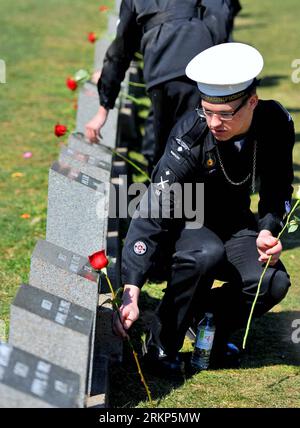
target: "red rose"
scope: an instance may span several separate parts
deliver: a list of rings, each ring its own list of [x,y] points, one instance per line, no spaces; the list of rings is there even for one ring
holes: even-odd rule
[[[103,5],[104,6],[100,6],[99,8],[100,12],[106,12],[109,8],[108,7]]]
[[[97,39],[96,34],[94,32],[90,32],[88,35],[88,40],[92,43],[94,43]]]
[[[104,268],[108,265],[109,262],[105,254],[105,250],[102,250],[95,253],[88,257],[91,265],[95,270],[100,270]]]
[[[57,137],[60,137],[65,135],[67,131],[67,127],[63,125],[59,124],[57,124],[54,129],[54,132]]]
[[[74,79],[69,77],[66,81],[66,85],[70,90],[74,91],[76,90],[78,85],[77,86],[77,82]]]

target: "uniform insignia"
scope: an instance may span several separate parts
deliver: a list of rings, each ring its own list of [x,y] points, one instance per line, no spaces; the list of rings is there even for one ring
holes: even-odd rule
[[[170,154],[180,163],[184,162],[183,161],[182,157],[180,156],[172,150],[171,149]]]
[[[156,184],[158,186],[156,187],[161,186],[161,189],[165,189],[165,184],[169,183],[169,180],[163,180],[163,178],[161,175],[160,180],[161,181]]]
[[[147,244],[142,241],[137,241],[134,245],[134,250],[135,254],[140,255],[144,255],[147,251]]]
[[[181,152],[185,150],[188,151],[190,150],[187,144],[180,138],[176,137],[175,139],[177,144],[178,144],[179,148],[178,146],[177,151]]]
[[[208,152],[206,155],[205,162],[205,167],[210,169],[210,168],[214,167],[216,163],[216,159],[213,153],[212,152]]]

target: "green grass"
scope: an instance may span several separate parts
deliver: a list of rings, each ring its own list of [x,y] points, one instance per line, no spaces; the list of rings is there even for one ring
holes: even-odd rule
[[[291,338],[293,330],[291,324],[294,319],[300,319],[300,236],[299,231],[291,235],[285,235],[283,241],[285,249],[282,259],[292,277],[292,286],[286,298],[269,313],[260,319],[253,322],[248,340],[247,351],[243,359],[242,368],[238,370],[224,370],[203,372],[181,382],[169,382],[150,375],[146,376],[156,406],[176,408],[191,407],[300,407],[299,389],[300,385],[300,344],[293,344]],[[300,84],[296,85],[291,80],[292,69],[291,64],[294,59],[300,57],[299,52],[300,29],[298,23],[300,8],[298,0],[289,0],[283,3],[267,0],[262,2],[246,0],[243,3],[243,11],[237,21],[234,36],[235,40],[252,44],[261,51],[265,59],[265,65],[262,76],[264,79],[258,93],[262,99],[276,99],[289,109],[293,116],[297,134],[294,152],[295,172],[295,185],[300,183]],[[127,349],[127,357],[123,366],[114,368],[111,375],[112,380],[111,405],[117,407],[148,407],[148,403],[130,354]],[[141,306],[145,310],[154,309],[162,295],[162,290],[165,285],[160,286],[149,284],[143,288]],[[143,328],[143,322],[139,320],[132,333],[138,350],[140,347],[140,333]],[[244,331],[240,331],[235,334],[235,341],[240,347]],[[192,344],[187,339],[181,352],[191,352]],[[258,199],[256,195],[253,199],[253,209],[255,210]],[[273,123],[266,123],[266,126],[277,126]]]
[[[53,134],[53,126],[58,121],[65,123],[72,129],[75,122],[75,112],[72,107],[75,96],[65,88],[65,78],[81,68],[89,68],[93,65],[94,46],[86,42],[86,34],[91,31],[99,32],[105,27],[106,15],[97,11],[100,4],[113,5],[114,1],[89,2],[82,0],[17,0],[13,2],[0,0],[1,15],[0,56],[7,64],[7,84],[0,84],[0,117],[1,131],[0,174],[0,251],[0,319],[5,320],[8,329],[9,307],[20,283],[28,281],[31,255],[37,240],[45,238],[48,169],[58,155],[59,143]],[[286,299],[270,313],[254,323],[250,334],[247,352],[240,370],[209,371],[193,376],[180,384],[146,376],[157,407],[299,407],[300,372],[299,363],[299,345],[294,345],[291,340],[291,321],[300,318],[299,306],[300,274],[299,270],[300,248],[300,236],[296,233],[284,239],[286,249],[282,258],[291,275],[293,285]],[[292,111],[297,131],[297,142],[294,152],[297,184],[300,178],[300,84],[296,85],[291,82],[292,60],[300,56],[299,49],[300,29],[298,24],[299,0],[287,0],[283,3],[272,0],[259,1],[243,0],[243,9],[234,34],[236,40],[250,43],[258,47],[265,57],[265,68],[263,73],[269,86],[263,86],[259,91],[262,98],[275,98]],[[130,354],[127,351],[124,365],[113,369],[111,379],[111,405],[115,407],[146,407],[148,403]],[[141,308],[154,308],[161,297],[163,285],[157,286],[146,285],[143,290]],[[139,321],[136,326],[135,343],[139,349],[139,331],[143,322]],[[31,150],[34,156],[28,160],[23,160],[22,153]],[[182,352],[191,352],[191,343],[187,341]],[[19,178],[11,178],[16,171],[25,175]],[[243,331],[236,334],[237,344],[241,341]],[[24,213],[31,214],[29,219],[19,218]],[[273,122],[265,126],[277,126]]]
[[[60,147],[60,143],[54,135],[53,128],[58,121],[68,125],[70,129],[74,128],[76,113],[73,106],[77,94],[69,91],[65,85],[65,79],[81,68],[93,69],[94,46],[87,41],[87,34],[94,30],[101,37],[101,31],[106,29],[107,13],[102,13],[97,9],[102,3],[111,7],[114,1],[88,2],[81,0],[17,0],[13,2],[6,0],[0,0],[1,13],[0,18],[0,58],[5,60],[7,69],[6,84],[0,84],[0,116],[1,138],[0,167],[0,252],[0,319],[5,320],[8,329],[9,307],[20,283],[28,281],[31,254],[37,239],[45,239],[48,170],[52,162],[57,159]],[[22,155],[26,151],[34,153],[31,159],[24,160]],[[12,178],[12,173],[21,172],[25,176],[18,178]],[[29,219],[19,218],[24,213],[31,214]]]

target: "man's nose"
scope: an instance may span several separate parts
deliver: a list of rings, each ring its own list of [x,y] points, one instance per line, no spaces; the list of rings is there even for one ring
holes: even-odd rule
[[[211,120],[211,127],[213,128],[217,128],[222,125],[222,120],[221,120],[219,115],[217,114],[213,114]]]

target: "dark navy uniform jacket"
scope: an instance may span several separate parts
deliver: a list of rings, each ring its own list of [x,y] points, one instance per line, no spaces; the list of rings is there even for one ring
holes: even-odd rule
[[[155,192],[146,192],[140,205],[145,206],[156,198],[161,206],[165,194],[162,183],[204,183],[204,225],[214,231],[221,239],[226,240],[236,233],[245,230],[258,231],[266,229],[272,232],[273,236],[277,236],[283,225],[283,220],[290,207],[292,193],[293,171],[292,151],[295,139],[294,126],[291,116],[280,104],[272,100],[265,101],[260,100],[254,112],[252,123],[249,131],[243,139],[244,144],[239,152],[233,141],[216,142],[204,119],[200,118],[196,112],[189,113],[178,122],[171,132],[164,154],[153,172],[152,181]],[[162,218],[158,214],[157,218],[133,218],[124,245],[122,259],[122,284],[131,284],[142,287],[147,278],[152,265],[160,249],[169,242],[177,226],[182,227],[179,220],[172,218]],[[216,151],[216,143],[225,170],[229,178],[235,182],[241,182],[253,169],[254,141],[257,145],[256,164],[257,187],[259,191],[258,220],[250,210],[250,191],[251,179],[241,186],[232,185],[225,177],[219,163]],[[166,196],[172,199],[172,193]]]
[[[101,105],[108,109],[113,108],[120,89],[120,85],[123,79],[135,52],[141,51],[144,57],[144,79],[148,89],[160,83],[185,75],[185,67],[194,56],[209,47],[227,41],[230,31],[230,24],[232,13],[231,0],[214,0],[212,9],[209,5],[211,0],[205,0],[206,11],[202,13],[198,7],[202,0],[123,0],[120,9],[120,19],[117,29],[117,33],[105,56],[101,77],[98,83],[98,89]]]

